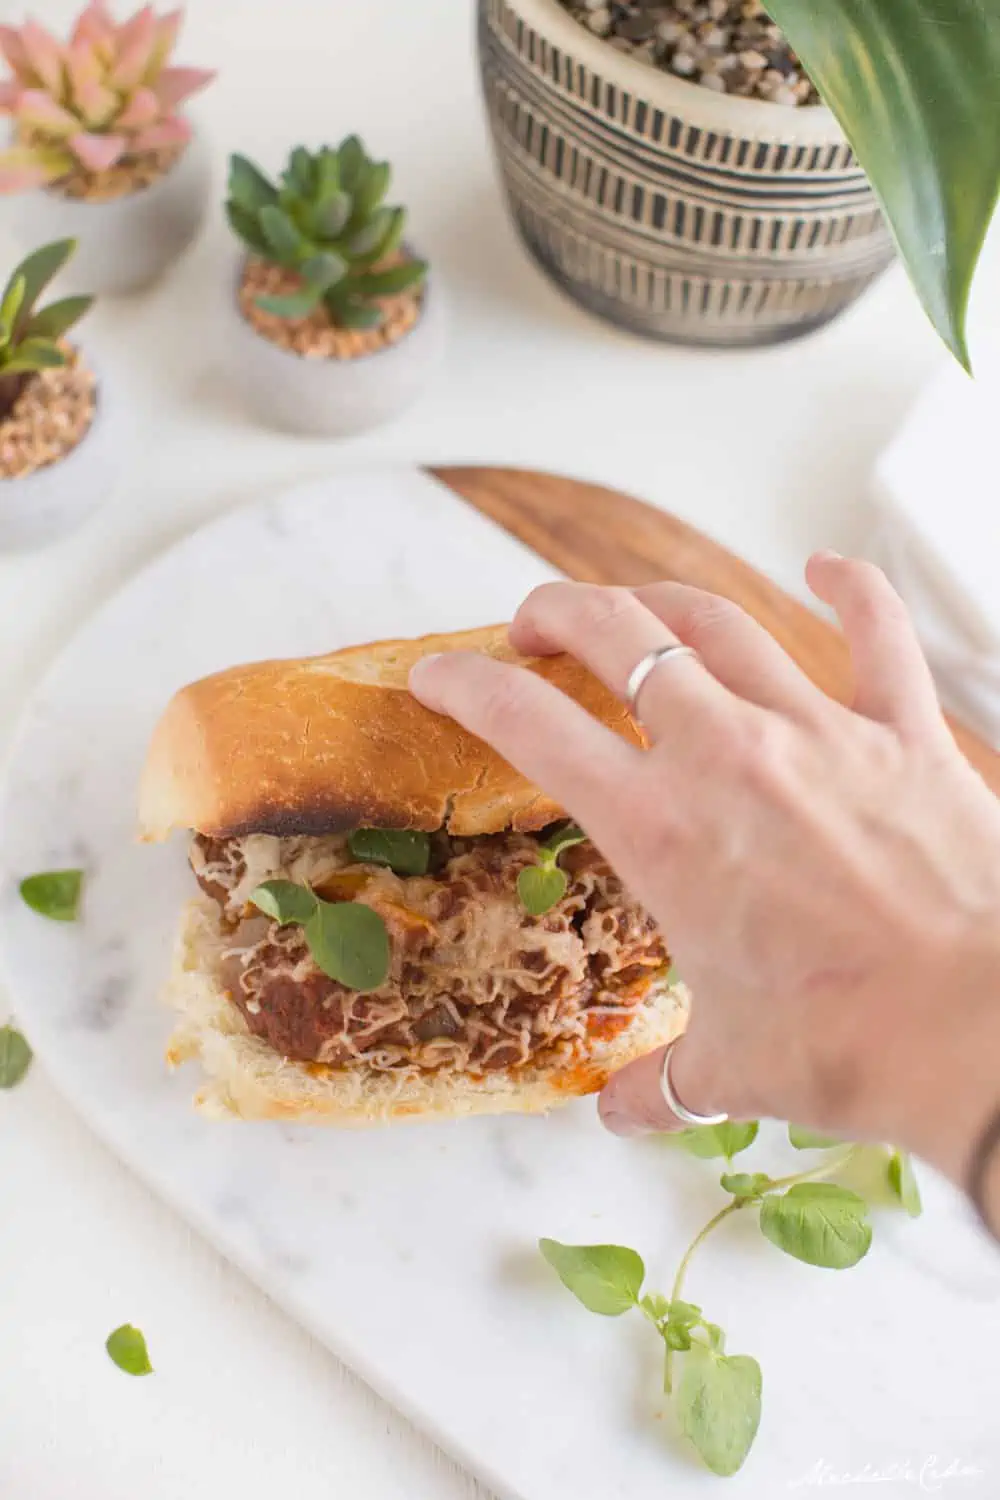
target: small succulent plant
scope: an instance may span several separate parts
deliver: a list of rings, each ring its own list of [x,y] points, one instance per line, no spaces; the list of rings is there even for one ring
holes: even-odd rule
[[[0,192],[16,192],[53,182],[77,167],[98,173],[137,153],[182,145],[190,138],[191,127],[176,108],[216,76],[209,70],[169,66],[183,14],[179,9],[159,17],[148,4],[121,25],[115,23],[103,0],[91,0],[79,17],[65,45],[31,19],[20,27],[0,26],[0,50],[13,75],[0,83],[0,112],[12,117],[15,143],[0,155]]]
[[[254,255],[297,273],[302,287],[286,295],[260,296],[256,304],[263,310],[287,319],[305,317],[322,303],[335,326],[364,330],[380,325],[384,312],[376,299],[415,289],[426,276],[426,263],[408,258],[385,264],[400,248],[406,216],[404,208],[385,205],[391,174],[389,163],[371,160],[358,137],[350,135],[336,149],[326,145],[313,153],[300,145],[293,150],[277,186],[243,155],[231,156],[226,213],[232,229]]]
[[[24,388],[40,371],[65,365],[68,358],[58,343],[89,309],[93,301],[91,296],[70,296],[37,309],[38,300],[47,286],[76,250],[76,240],[65,239],[41,247],[25,258],[12,272],[0,299],[0,422],[8,415]]]

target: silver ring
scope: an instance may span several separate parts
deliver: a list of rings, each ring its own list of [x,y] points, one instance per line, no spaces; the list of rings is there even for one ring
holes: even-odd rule
[[[683,1038],[675,1037],[666,1047],[660,1075],[660,1085],[664,1100],[675,1116],[686,1124],[693,1126],[719,1125],[728,1121],[729,1117],[727,1113],[718,1113],[709,1115],[696,1113],[686,1108],[677,1097],[670,1076],[670,1065],[674,1047]]]
[[[626,685],[625,698],[627,705],[634,717],[638,718],[638,698],[642,688],[656,667],[669,658],[684,656],[698,657],[698,653],[693,647],[675,642],[651,651],[641,658],[630,674]]]

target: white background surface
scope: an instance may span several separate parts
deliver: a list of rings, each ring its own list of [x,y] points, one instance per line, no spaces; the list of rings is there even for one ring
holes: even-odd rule
[[[507,225],[491,173],[478,99],[470,0],[192,0],[179,61],[220,66],[223,76],[201,105],[221,169],[225,151],[235,147],[276,168],[287,146],[357,131],[397,165],[397,191],[411,204],[413,236],[428,251],[452,308],[451,344],[443,377],[422,405],[393,427],[341,446],[304,443],[251,429],[228,398],[218,374],[212,312],[224,294],[233,254],[218,216],[193,254],[152,294],[103,306],[87,323],[87,337],[133,410],[135,451],[129,476],[112,504],[81,535],[35,558],[0,559],[0,733],[39,671],[84,616],[141,562],[202,519],[249,498],[337,468],[395,459],[507,462],[562,470],[629,489],[702,525],[786,584],[795,584],[807,553],[820,544],[856,550],[867,528],[866,481],[872,460],[940,355],[901,276],[892,274],[859,308],[808,343],[737,356],[664,350],[614,334],[565,303],[524,260]],[[23,1088],[0,1098],[3,1204],[0,1240],[0,1494],[13,1500],[157,1500],[349,1495],[356,1500],[448,1499],[474,1493],[466,1480],[218,1258],[102,1151],[36,1068]],[[146,1329],[159,1370],[155,1380],[128,1381],[107,1362],[100,1347],[109,1329],[127,1319]],[[55,26],[76,8],[62,0],[39,0],[34,10]],[[0,19],[21,20],[22,6],[1,0]]]

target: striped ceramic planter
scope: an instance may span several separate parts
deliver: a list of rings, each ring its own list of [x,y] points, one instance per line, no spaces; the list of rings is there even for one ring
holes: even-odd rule
[[[796,108],[718,94],[638,62],[585,30],[556,0],[479,0],[479,46],[483,82],[496,152],[514,219],[530,252],[562,288],[586,307],[624,328],[659,339],[723,346],[769,342],[800,335],[826,322],[855,299],[892,260],[892,243],[870,187],[831,113],[821,106]]]

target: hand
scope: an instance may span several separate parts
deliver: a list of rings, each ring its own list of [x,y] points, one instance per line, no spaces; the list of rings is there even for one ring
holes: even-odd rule
[[[650,650],[679,639],[700,653],[660,664],[641,689],[640,712],[653,744],[647,753],[626,744],[530,670],[462,652],[427,659],[414,670],[410,688],[426,705],[454,717],[562,803],[657,920],[694,1001],[690,1025],[671,1062],[677,1096],[693,1111],[727,1110],[735,1119],[770,1115],[851,1137],[893,1140],[960,1178],[975,1140],[1000,1099],[1000,805],[959,754],[940,712],[933,684],[904,607],[880,571],[867,563],[820,554],[806,572],[812,591],[836,609],[851,648],[856,680],[853,710],[824,697],[757,623],[728,601],[675,583],[630,590],[566,583],[546,584],[529,597],[510,628],[511,643],[528,657],[569,650],[620,695],[635,664]],[[620,1133],[677,1127],[658,1086],[660,1054],[625,1068],[605,1089],[600,1106],[604,1122]]]

